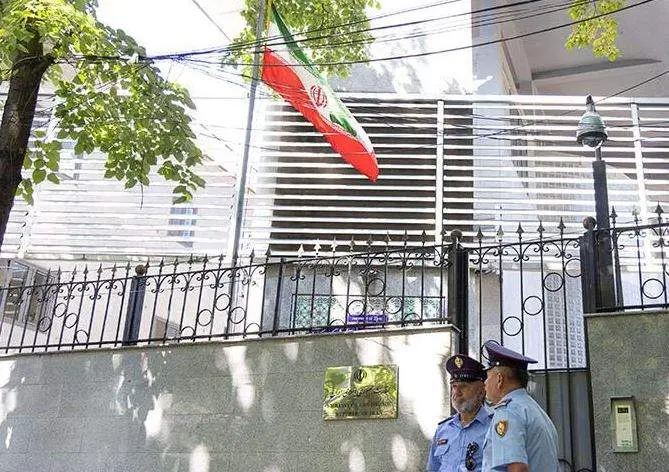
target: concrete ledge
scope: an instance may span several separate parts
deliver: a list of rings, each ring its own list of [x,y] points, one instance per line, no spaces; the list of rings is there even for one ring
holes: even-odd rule
[[[235,336],[228,339],[219,338],[205,341],[199,340],[194,341],[185,340],[178,342],[170,342],[162,344],[156,343],[143,343],[133,346],[117,346],[95,347],[85,349],[63,350],[36,352],[27,352],[5,355],[0,355],[0,360],[20,358],[31,356],[43,356],[67,354],[79,354],[83,352],[113,352],[151,349],[152,348],[165,348],[216,345],[223,345],[227,346],[244,345],[251,343],[275,341],[284,342],[298,341],[328,337],[365,337],[383,335],[392,335],[415,334],[435,332],[445,332],[460,333],[459,329],[451,324],[436,325],[431,325],[400,327],[402,326],[391,326],[384,328],[359,330],[348,332],[300,334],[290,335],[265,336],[251,335],[247,337]]]
[[[605,317],[609,318],[614,317],[637,316],[642,315],[665,315],[669,314],[669,310],[665,309],[651,309],[647,310],[620,311],[611,312],[593,313],[585,313],[583,318],[594,318]]]

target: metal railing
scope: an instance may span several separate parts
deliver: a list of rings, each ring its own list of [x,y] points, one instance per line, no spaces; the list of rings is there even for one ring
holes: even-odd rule
[[[532,235],[520,223],[513,236],[505,235],[501,228],[494,239],[480,234],[467,242],[456,229],[447,245],[431,246],[424,237],[419,248],[386,237],[384,250],[371,250],[377,243],[369,239],[362,247],[352,244],[316,249],[318,257],[287,259],[252,254],[232,267],[225,264],[223,257],[167,261],[131,266],[62,271],[31,272],[20,261],[9,261],[0,281],[0,349],[6,353],[102,347],[144,343],[194,342],[204,340],[349,331],[390,326],[420,325],[427,323],[452,324],[460,333],[460,351],[477,352],[486,339],[496,339],[538,359],[541,370],[586,367],[582,312],[669,307],[667,243],[669,224],[664,221],[662,208],[658,206],[655,223],[642,226],[636,214],[633,225],[617,227],[614,209],[611,229],[595,229],[594,220],[586,219],[584,234],[566,234],[562,222],[556,228],[559,237],[545,237],[546,230],[541,223]]]
[[[585,221],[586,232],[584,236],[589,259],[587,264],[595,268],[589,273],[595,279],[589,281],[589,286],[584,288],[585,310],[591,312],[605,312],[669,308],[669,293],[667,287],[669,280],[669,251],[669,221],[666,220],[662,206],[658,204],[655,209],[651,224],[642,224],[638,212],[634,212],[631,224],[617,225],[618,216],[614,208],[610,216],[611,222],[611,230],[594,230],[594,221]]]
[[[119,267],[47,272],[36,278],[22,278],[11,262],[5,272],[9,281],[0,291],[0,349],[7,353],[103,347],[147,343],[192,342],[222,338],[287,335],[358,330],[372,327],[417,325],[425,322],[448,323],[446,284],[450,252],[455,246],[408,248],[405,243],[402,249],[359,252],[353,244],[343,253],[333,249],[329,255],[314,258],[278,259],[266,254],[260,258],[253,255],[232,267],[225,265],[223,256],[212,259],[206,257],[144,265]]]

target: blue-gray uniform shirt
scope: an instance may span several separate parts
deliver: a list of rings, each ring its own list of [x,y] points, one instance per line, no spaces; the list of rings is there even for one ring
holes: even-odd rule
[[[493,409],[494,414],[490,428],[486,436],[484,445],[483,472],[506,471],[509,464],[514,463],[523,463],[528,464],[530,472],[558,472],[557,443],[557,434],[556,429],[549,417],[523,387],[508,393]]]
[[[474,420],[468,426],[463,427],[457,414],[439,423],[430,448],[427,466],[427,472],[469,472],[465,465],[468,446],[472,443],[477,443],[476,451],[471,455],[476,465],[472,471],[481,472],[483,441],[491,423],[492,413],[484,404],[479,410]]]

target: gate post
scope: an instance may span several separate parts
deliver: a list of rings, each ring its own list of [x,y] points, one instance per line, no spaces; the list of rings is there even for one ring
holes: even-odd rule
[[[597,267],[595,226],[597,221],[592,217],[586,217],[583,221],[583,225],[586,230],[579,240],[581,271],[581,281],[582,295],[583,313],[593,313],[597,311]]]
[[[583,221],[583,225],[586,230],[584,234],[579,239],[580,246],[581,276],[582,293],[583,313],[595,313],[601,305],[601,297],[599,296],[598,275],[599,271],[597,254],[598,250],[595,227],[597,221],[592,217],[586,217]],[[587,321],[584,318],[583,323],[585,343],[586,369],[588,403],[588,407],[590,414],[590,435],[592,447],[591,454],[591,458],[592,470],[596,470],[596,460],[594,444],[594,406],[590,365],[589,341]]]
[[[448,293],[447,310],[448,318],[455,326],[459,330],[458,343],[455,351],[460,354],[468,354],[468,268],[468,252],[459,244],[463,233],[459,230],[455,229],[450,233],[451,241],[451,245],[449,249],[448,286]]]
[[[126,319],[123,333],[122,344],[124,346],[136,345],[139,335],[140,330],[143,305],[145,295],[147,279],[146,274],[147,267],[143,265],[139,265],[135,267],[136,274],[132,279],[130,289]]]

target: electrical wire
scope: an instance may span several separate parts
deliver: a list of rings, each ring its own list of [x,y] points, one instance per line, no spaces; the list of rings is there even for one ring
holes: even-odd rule
[[[518,6],[540,2],[546,0],[526,0],[509,4],[493,6],[474,11],[447,15],[438,17],[393,24],[370,28],[305,38],[295,41],[301,43],[330,38],[335,36],[355,34],[401,27],[412,26],[465,16],[478,14],[496,10],[512,8]],[[233,52],[240,48],[249,48],[253,49],[261,45],[276,46],[290,44],[292,42],[271,42],[276,39],[282,39],[282,37],[264,37],[260,39],[237,45],[233,44],[215,48],[177,53],[173,53],[140,57],[140,60],[149,61],[156,61],[225,53]],[[77,55],[74,59],[101,60],[127,60],[128,58],[117,56]],[[352,24],[362,23],[362,21],[327,26],[292,35],[299,36],[304,34],[335,29]],[[248,65],[243,63],[230,63],[227,65]],[[337,65],[334,63],[321,63],[325,65]],[[441,3],[454,3],[459,0]],[[643,3],[655,0],[645,0]],[[388,60],[381,57],[379,60]],[[608,14],[614,13],[621,10],[614,11]],[[598,18],[596,16],[590,19]]]
[[[413,58],[424,57],[477,48],[511,41],[549,32],[590,21],[641,6],[656,0],[643,0],[637,3],[619,8],[608,13],[598,14],[586,19],[576,20],[532,31],[527,33],[519,34],[505,38],[481,42],[470,45],[416,53],[391,56],[361,60],[334,61],[313,63],[313,65],[322,66],[326,66],[349,65],[391,61]],[[289,63],[291,64],[272,65],[268,67],[299,66],[304,65],[300,63]],[[248,64],[242,63],[227,63],[227,65],[234,66],[245,66]]]

